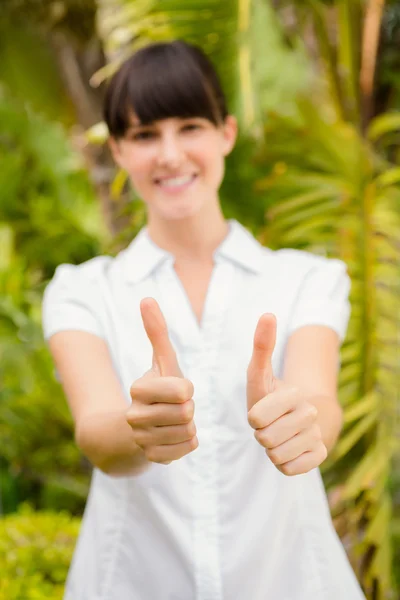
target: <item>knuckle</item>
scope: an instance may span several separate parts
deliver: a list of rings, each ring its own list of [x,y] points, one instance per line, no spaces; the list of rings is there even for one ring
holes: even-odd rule
[[[176,394],[176,398],[180,403],[184,403],[188,401],[192,398],[193,394],[193,385],[188,379],[184,379],[179,381],[179,385],[177,387]]]
[[[152,447],[145,449],[145,455],[148,461],[153,462],[159,462],[160,458],[156,448]]]
[[[193,384],[190,380],[186,379],[183,380],[186,387],[186,396],[187,400],[189,400],[193,397],[194,393],[194,388]]]
[[[297,474],[298,474],[297,468],[292,464],[289,463],[282,465],[279,470],[285,475],[288,476],[293,476]]]
[[[310,403],[307,403],[306,406],[305,410],[306,414],[306,417],[312,421],[315,421],[318,415],[318,410],[316,406]]]
[[[261,444],[265,447],[269,449],[275,448],[273,447],[277,444],[275,444],[274,437],[270,432],[262,430],[256,430],[255,435],[256,438],[259,442]]]
[[[140,384],[140,380],[135,380],[130,387],[130,395],[132,399],[133,400],[138,397],[143,390],[142,391],[142,387]]]
[[[281,463],[281,456],[279,451],[275,450],[271,449],[273,450],[268,450],[268,455],[270,459],[273,463],[275,465],[277,465]]]
[[[328,451],[326,446],[324,445],[326,444],[321,444],[321,462],[325,461],[328,456]]]
[[[248,413],[248,421],[251,427],[255,429],[259,428],[261,425],[261,421],[257,411],[253,407]]]
[[[188,445],[190,449],[190,451],[197,449],[198,445],[199,445],[197,436],[194,436],[189,440]]]
[[[128,423],[131,427],[133,427],[137,425],[141,422],[141,416],[136,406],[132,405],[128,410],[126,414],[126,419]]]
[[[193,420],[192,419],[185,427],[185,432],[188,437],[193,438],[196,434],[196,428]]]
[[[272,449],[273,448],[276,446],[275,440],[273,434],[270,432],[265,432],[263,436],[263,438],[265,446]]]
[[[192,400],[189,400],[181,404],[179,409],[180,411],[180,417],[182,422],[185,423],[191,423],[189,422],[193,419],[194,413],[194,404]]]

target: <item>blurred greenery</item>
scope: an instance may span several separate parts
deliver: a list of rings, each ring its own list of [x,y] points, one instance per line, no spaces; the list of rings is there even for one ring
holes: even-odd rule
[[[400,7],[398,1],[360,0],[184,0],[99,0],[95,3],[81,0],[3,0],[0,31],[0,321],[0,510],[11,515],[0,520],[0,554],[8,554],[5,583],[0,581],[0,600],[59,598],[78,524],[65,516],[17,509],[26,500],[37,511],[67,511],[82,514],[91,469],[74,444],[71,418],[41,334],[40,307],[43,288],[61,262],[79,263],[101,252],[115,252],[132,238],[144,222],[144,208],[106,156],[100,110],[104,81],[132,51],[151,41],[181,37],[202,45],[215,61],[227,91],[230,109],[240,118],[241,134],[229,161],[221,195],[225,216],[238,218],[271,248],[290,246],[344,259],[352,279],[352,316],[342,355],[340,398],[345,410],[344,434],[323,470],[335,524],[369,600],[397,599],[400,588],[400,470],[399,433],[400,203],[400,49]],[[83,131],[97,123],[91,132],[101,139],[97,145],[88,143]]]
[[[0,410],[0,464],[3,468],[2,487],[3,510],[15,510],[18,502],[28,498],[37,506],[58,507],[61,498],[65,508],[81,511],[87,489],[88,469],[74,444],[71,419],[60,388],[54,377],[52,362],[43,341],[41,326],[41,299],[44,286],[60,262],[78,262],[88,259],[100,251],[106,235],[94,194],[80,152],[74,151],[61,125],[51,122],[0,89],[0,184],[2,191],[0,202]]]
[[[62,600],[64,584],[78,533],[80,520],[64,512],[44,511],[36,514],[29,506],[22,505],[17,512],[0,520],[0,561],[1,567],[0,590],[0,600]]]

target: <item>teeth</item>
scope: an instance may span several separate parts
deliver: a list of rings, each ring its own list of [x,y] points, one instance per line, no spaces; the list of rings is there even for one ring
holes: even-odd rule
[[[187,175],[183,176],[172,178],[162,180],[160,183],[163,186],[170,187],[184,185],[188,183],[192,180],[193,176],[191,175]]]

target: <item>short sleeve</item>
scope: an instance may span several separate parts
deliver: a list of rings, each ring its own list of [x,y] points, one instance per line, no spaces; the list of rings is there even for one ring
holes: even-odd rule
[[[65,264],[58,267],[53,278],[45,289],[42,306],[42,323],[44,336],[46,341],[57,332],[69,330],[76,330],[88,332],[104,338],[105,334],[102,325],[102,319],[101,300],[98,288],[88,266],[88,262],[78,266]]]
[[[351,284],[345,263],[339,260],[315,257],[316,264],[310,268],[304,278],[295,301],[289,325],[289,335],[302,326],[311,325],[321,325],[329,327],[338,333],[341,341],[345,338],[351,310],[349,299]]]

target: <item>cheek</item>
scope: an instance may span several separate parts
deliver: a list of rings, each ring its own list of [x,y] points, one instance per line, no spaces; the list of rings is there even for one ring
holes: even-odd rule
[[[192,154],[193,160],[201,169],[206,180],[214,185],[220,185],[223,178],[225,165],[224,157],[219,148],[218,140],[214,140],[200,148],[194,148]]]
[[[224,158],[220,155],[215,155],[212,160],[209,161],[209,167],[208,169],[210,182],[214,186],[219,187],[221,184],[224,176],[225,166]]]
[[[132,183],[134,187],[142,187],[150,182],[150,175],[152,171],[152,166],[151,157],[144,155],[141,153],[132,153],[126,163],[125,168],[130,177]]]

